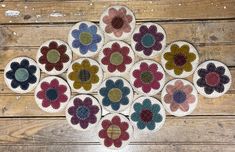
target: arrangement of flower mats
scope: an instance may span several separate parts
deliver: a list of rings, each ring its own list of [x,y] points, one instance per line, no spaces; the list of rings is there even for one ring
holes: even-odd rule
[[[221,96],[228,91],[232,83],[232,79],[231,74],[227,66],[220,61],[210,60],[199,63],[199,52],[194,45],[186,41],[181,40],[172,42],[167,45],[167,33],[161,25],[156,23],[144,23],[137,25],[133,12],[125,6],[109,6],[101,15],[99,25],[88,21],[83,21],[79,22],[72,27],[68,34],[68,43],[57,39],[52,39],[42,43],[38,50],[36,57],[36,61],[27,57],[18,57],[13,59],[5,66],[4,77],[7,86],[13,91],[17,93],[26,93],[30,92],[34,89],[35,102],[41,110],[50,113],[65,112],[67,122],[70,126],[78,131],[86,131],[94,129],[100,143],[107,148],[116,150],[125,147],[130,142],[136,132],[143,132],[151,134],[153,132],[159,131],[167,120],[166,113],[179,117],[185,116],[191,114],[196,108],[199,101],[199,94],[205,97],[214,98]],[[40,80],[40,70],[48,75]],[[160,94],[162,95],[159,101],[155,96]],[[193,77],[192,82],[186,79],[191,76]],[[160,58],[159,63],[154,59]],[[73,61],[73,54],[77,58]],[[76,94],[72,97],[72,92]]]

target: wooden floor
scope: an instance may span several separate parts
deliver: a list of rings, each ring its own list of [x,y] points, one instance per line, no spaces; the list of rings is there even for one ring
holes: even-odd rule
[[[79,21],[84,20],[93,21],[97,23],[102,12],[106,7],[112,4],[122,4],[127,6],[134,11],[138,23],[149,21],[159,23],[165,28],[167,35],[167,43],[176,40],[186,40],[192,42],[198,48],[200,55],[200,62],[209,59],[214,59],[221,60],[229,66],[233,77],[235,80],[235,0],[185,0],[129,1],[123,0],[118,2],[114,2],[107,0],[82,1],[30,0],[1,0],[0,5],[0,117],[0,152],[7,152],[11,151],[24,152],[33,152],[60,151],[73,152],[83,151],[98,152],[109,151],[100,145],[94,131],[86,133],[75,131],[67,124],[63,113],[55,114],[49,114],[42,111],[36,106],[33,96],[33,92],[22,95],[15,94],[6,87],[3,77],[3,71],[7,62],[14,57],[27,55],[35,59],[36,52],[38,48],[44,41],[54,38],[61,39],[67,41],[68,32],[72,25]],[[179,118],[168,115],[165,124],[161,130],[154,134],[136,133],[135,137],[130,144],[122,150],[129,152],[168,151],[189,152],[193,151],[208,152],[216,151],[220,152],[235,151],[235,83],[232,83],[230,91],[222,97],[215,99],[207,99],[201,96],[198,107],[190,116]]]

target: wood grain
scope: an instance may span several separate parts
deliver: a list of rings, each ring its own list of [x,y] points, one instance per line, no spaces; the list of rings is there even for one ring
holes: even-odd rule
[[[138,145],[130,143],[129,145],[124,148],[120,150],[117,151],[120,152],[149,152],[154,151],[152,152],[160,151],[169,152],[167,151],[182,152],[189,152],[187,151],[195,152],[199,152],[197,151],[204,152],[212,151],[215,152],[222,152],[219,150],[223,150],[223,152],[234,152],[235,150],[235,145],[223,144],[210,144],[206,145],[196,144],[167,144],[169,143],[158,144]],[[91,152],[108,152],[112,151],[106,148],[105,148],[97,143],[95,143],[87,145],[78,144],[60,143],[61,144],[49,145],[36,145],[38,144],[27,145],[21,146],[23,145],[0,145],[0,151],[9,152],[17,151],[32,152],[44,152],[53,151],[74,152],[82,151]]]
[[[57,2],[49,1],[41,3],[36,1],[34,2],[9,2],[7,1],[3,3],[6,6],[0,8],[0,23],[37,23],[60,22],[76,22],[81,20],[98,21],[100,16],[104,9],[111,5],[116,4],[121,5],[125,5],[131,9],[135,14],[137,20],[140,21],[174,20],[203,19],[216,19],[233,18],[235,15],[234,9],[235,7],[235,2],[232,0],[215,1],[205,0],[201,1],[189,0],[179,0],[171,1],[173,0],[155,1],[143,1],[127,1],[123,2],[97,1],[93,2],[87,1],[67,1]],[[19,11],[19,15],[13,16],[6,15],[7,10]]]
[[[59,39],[67,41],[67,36],[70,29],[75,23],[84,20],[92,21],[98,23],[102,11],[109,6],[115,4],[125,5],[132,9],[136,16],[137,24],[150,21],[158,23],[162,25],[166,31],[167,35],[167,43],[177,40],[186,40],[194,44],[199,51],[200,57],[200,62],[209,59],[214,59],[222,61],[229,66],[233,77],[235,77],[235,33],[235,0],[163,0],[122,0],[118,1],[106,0],[65,0],[61,1],[55,0],[29,0],[25,1],[19,0],[0,0],[0,152],[13,152],[17,151],[34,152],[60,151],[67,152],[83,151],[92,152],[108,152],[109,150],[100,145],[96,136],[96,129],[89,132],[78,132],[71,128],[67,123],[64,116],[64,112],[53,114],[46,113],[39,109],[34,101],[33,92],[23,95],[15,94],[8,89],[5,84],[3,78],[3,69],[10,59],[19,56],[28,56],[34,59],[38,48],[43,42],[49,39]],[[119,151],[136,152],[174,151],[179,152],[206,152],[210,151],[217,152],[235,152],[235,146],[235,83],[233,82],[229,92],[220,98],[213,99],[209,99],[199,96],[199,103],[192,115],[180,118],[174,117],[168,115],[166,123],[160,131],[151,135],[147,133],[135,132],[135,137],[128,146]],[[19,15],[11,16],[6,12],[19,11]],[[79,58],[75,54],[74,59]],[[159,57],[154,60],[159,61]],[[43,72],[42,77],[46,76]],[[124,114],[129,113],[125,110]],[[191,76],[188,80],[192,80]],[[159,94],[155,97],[159,98]]]
[[[210,117],[212,116],[197,117],[193,117],[190,116],[186,117],[179,118],[173,117],[167,117],[166,122],[159,132],[153,133],[150,137],[148,133],[136,131],[132,140],[132,143],[145,144],[178,144],[183,143],[194,144],[234,144],[235,124],[234,117],[224,116]],[[64,143],[71,144],[75,143],[88,144],[98,142],[97,133],[96,127],[88,132],[82,132],[76,131],[71,127],[66,122],[65,118],[57,118],[29,118],[25,119],[19,118],[6,118],[0,120],[0,127],[1,131],[0,138],[0,144],[21,144],[19,145],[43,144],[47,145]]]
[[[219,45],[220,43],[233,44],[235,43],[235,34],[234,36],[235,30],[234,28],[235,24],[235,20],[225,20],[221,21],[195,21],[191,22],[187,21],[173,22],[156,22],[163,26],[167,34],[167,43],[178,40],[186,40],[194,44],[206,45],[207,44]],[[0,25],[0,47],[5,48],[3,47],[7,47],[14,46],[12,47],[33,46],[38,47],[45,41],[49,39],[59,39],[63,40],[67,42],[68,33],[71,28],[75,23],[70,24],[51,24],[53,25],[48,24],[30,25]]]
[[[64,112],[52,114],[44,112],[40,109],[38,107],[35,102],[34,97],[30,95],[20,95],[22,96],[16,95],[14,96],[2,95],[0,99],[0,117],[23,117],[38,116],[36,117],[45,116],[51,117],[56,116],[64,116]],[[214,115],[212,116],[221,115],[235,115],[235,94],[226,94],[221,97],[214,99],[210,99],[200,96],[199,97],[199,102],[197,107],[193,113],[190,115]],[[122,113],[128,115],[129,111],[129,109],[128,109]],[[160,97],[159,95],[155,96],[159,99]],[[105,110],[104,113],[108,113]]]

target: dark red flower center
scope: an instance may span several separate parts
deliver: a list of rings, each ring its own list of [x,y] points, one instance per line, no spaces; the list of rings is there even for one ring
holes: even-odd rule
[[[218,73],[214,72],[209,72],[205,77],[206,84],[213,87],[218,85],[220,82],[220,77]]]
[[[59,54],[58,50],[54,49],[52,49],[48,51],[47,54],[47,59],[49,63],[57,63],[60,59],[60,52]]]
[[[46,91],[46,96],[49,101],[53,101],[57,99],[58,97],[58,93],[56,89],[55,88],[51,88]]]
[[[119,126],[112,124],[114,125],[109,125],[111,126],[107,129],[107,133],[108,137],[114,140],[119,138],[121,134],[121,130]]]
[[[153,113],[149,110],[147,109],[145,109],[141,111],[140,116],[141,120],[145,122],[147,122],[151,121],[153,117]]]
[[[152,47],[155,43],[155,39],[153,35],[149,33],[145,34],[141,39],[141,43],[144,47],[148,48]]]
[[[80,70],[79,74],[78,72],[78,77],[81,82],[85,82],[89,80],[90,80],[91,75],[89,71],[84,69],[82,70]]]
[[[113,52],[110,57],[110,63],[117,66],[123,63],[123,55],[119,52]]]
[[[183,66],[187,61],[185,55],[181,54],[180,52],[178,55],[177,53],[174,57],[174,62],[176,66]]]
[[[178,90],[174,92],[173,95],[173,99],[175,102],[180,104],[181,103],[185,102],[186,98],[186,94],[182,91],[180,90]]]
[[[153,80],[153,74],[149,71],[145,71],[141,73],[141,79],[143,83],[148,84],[152,82]]]
[[[118,29],[122,28],[123,24],[124,26],[124,21],[122,17],[117,16],[113,18],[111,22],[112,27],[116,29]]]
[[[78,118],[84,120],[88,118],[90,114],[90,110],[85,106],[81,106],[76,110],[76,114]]]
[[[119,102],[122,98],[122,91],[118,88],[112,88],[108,93],[108,95],[109,99],[113,102]]]

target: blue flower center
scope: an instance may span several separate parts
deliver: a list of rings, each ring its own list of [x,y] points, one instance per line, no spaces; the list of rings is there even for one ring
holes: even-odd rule
[[[20,82],[26,82],[24,81],[28,80],[29,76],[28,70],[24,68],[20,68],[16,70],[15,75],[15,79]]]
[[[93,38],[91,33],[87,32],[82,32],[79,37],[80,42],[84,45],[89,45],[91,43]]]
[[[85,82],[89,80],[90,80],[91,75],[89,71],[84,69],[82,70],[80,70],[79,74],[78,72],[78,77],[81,82]]]
[[[58,93],[56,89],[52,88],[50,90],[49,88],[46,92],[46,97],[51,101],[53,101],[57,99],[58,97]]]
[[[81,106],[77,109],[76,113],[77,117],[83,120],[89,117],[90,113],[90,110],[85,106]]]
[[[180,104],[181,103],[185,102],[186,98],[186,95],[183,91],[179,90],[177,91],[175,91],[173,95],[173,98],[175,102]]]
[[[148,48],[152,47],[155,43],[155,41],[156,41],[154,36],[152,34],[148,33],[146,34],[142,37],[141,42],[144,47]]]

